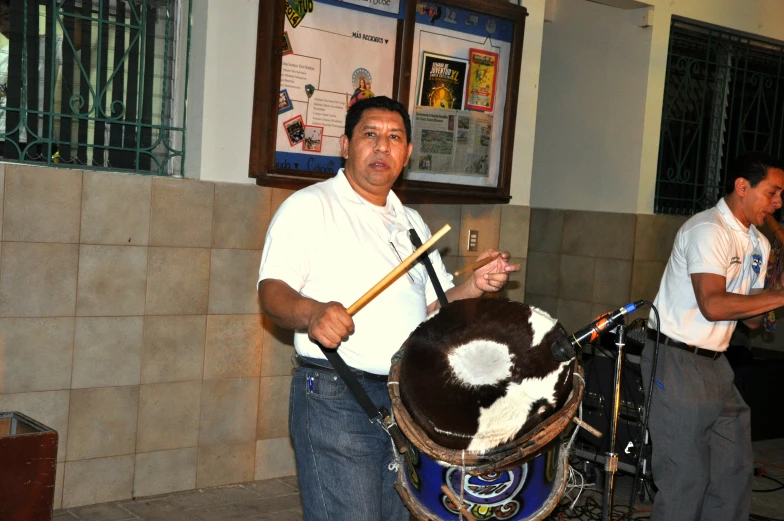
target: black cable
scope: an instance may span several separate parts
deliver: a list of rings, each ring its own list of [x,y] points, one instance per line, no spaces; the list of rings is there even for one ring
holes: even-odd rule
[[[770,489],[763,489],[759,490],[755,489],[751,492],[758,492],[762,493],[773,492],[784,489],[784,482],[772,477],[765,474],[760,474],[756,476],[768,479],[777,483],[780,486]]]

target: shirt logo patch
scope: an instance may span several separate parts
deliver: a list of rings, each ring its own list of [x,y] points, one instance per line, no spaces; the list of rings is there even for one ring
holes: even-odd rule
[[[752,267],[753,271],[757,274],[759,274],[761,269],[762,263],[762,259],[761,255],[756,254],[752,254]]]
[[[741,264],[740,258],[736,256],[735,256],[731,258],[729,263],[730,265],[737,264]]]

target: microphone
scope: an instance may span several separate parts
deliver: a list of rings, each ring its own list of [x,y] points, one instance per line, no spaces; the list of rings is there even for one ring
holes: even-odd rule
[[[584,343],[593,342],[605,331],[614,327],[622,320],[624,316],[635,311],[639,307],[643,305],[644,301],[640,300],[626,305],[613,312],[608,312],[600,316],[588,325],[582,328],[570,336],[564,336],[556,340],[551,347],[554,358],[559,362],[563,362],[568,361],[575,357],[577,348],[582,348]]]

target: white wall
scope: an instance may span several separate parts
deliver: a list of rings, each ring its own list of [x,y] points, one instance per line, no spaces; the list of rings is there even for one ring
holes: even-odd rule
[[[638,26],[640,10],[622,10],[582,0],[559,0],[553,22],[544,26],[539,97],[531,188],[531,207],[635,213],[637,206],[648,71],[652,29]]]
[[[193,30],[187,125],[188,132],[185,176],[204,180],[240,183],[256,183],[248,175],[252,113],[259,0],[193,0]],[[206,33],[196,30],[199,25],[204,26],[204,20],[196,18],[206,13]],[[265,3],[273,0],[261,0]]]
[[[205,180],[241,183],[254,183],[247,175],[250,145],[251,113],[254,83],[255,55],[259,0],[193,0],[193,31],[191,47],[191,71],[188,108],[188,138],[185,176]],[[530,185],[538,90],[538,82],[545,0],[527,0],[525,4],[529,14],[526,24],[519,93],[511,194],[514,205],[529,205]],[[273,0],[260,0],[264,3]]]

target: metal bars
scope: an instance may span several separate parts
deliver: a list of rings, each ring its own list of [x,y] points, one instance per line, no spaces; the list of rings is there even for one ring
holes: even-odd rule
[[[0,73],[5,93],[0,102],[0,154],[3,160],[164,175],[181,174],[184,158],[185,127],[184,116],[175,122],[173,114],[184,115],[185,100],[173,100],[174,63],[180,45],[189,46],[189,41],[176,42],[181,3],[185,2],[189,13],[192,0],[13,0],[11,4],[11,33],[9,38],[0,37],[0,53],[7,52],[6,67]]]
[[[743,152],[757,151],[780,157],[784,150],[784,45],[673,18],[670,35],[654,210],[657,214],[691,215],[711,206],[725,193],[724,186],[727,164]]]

